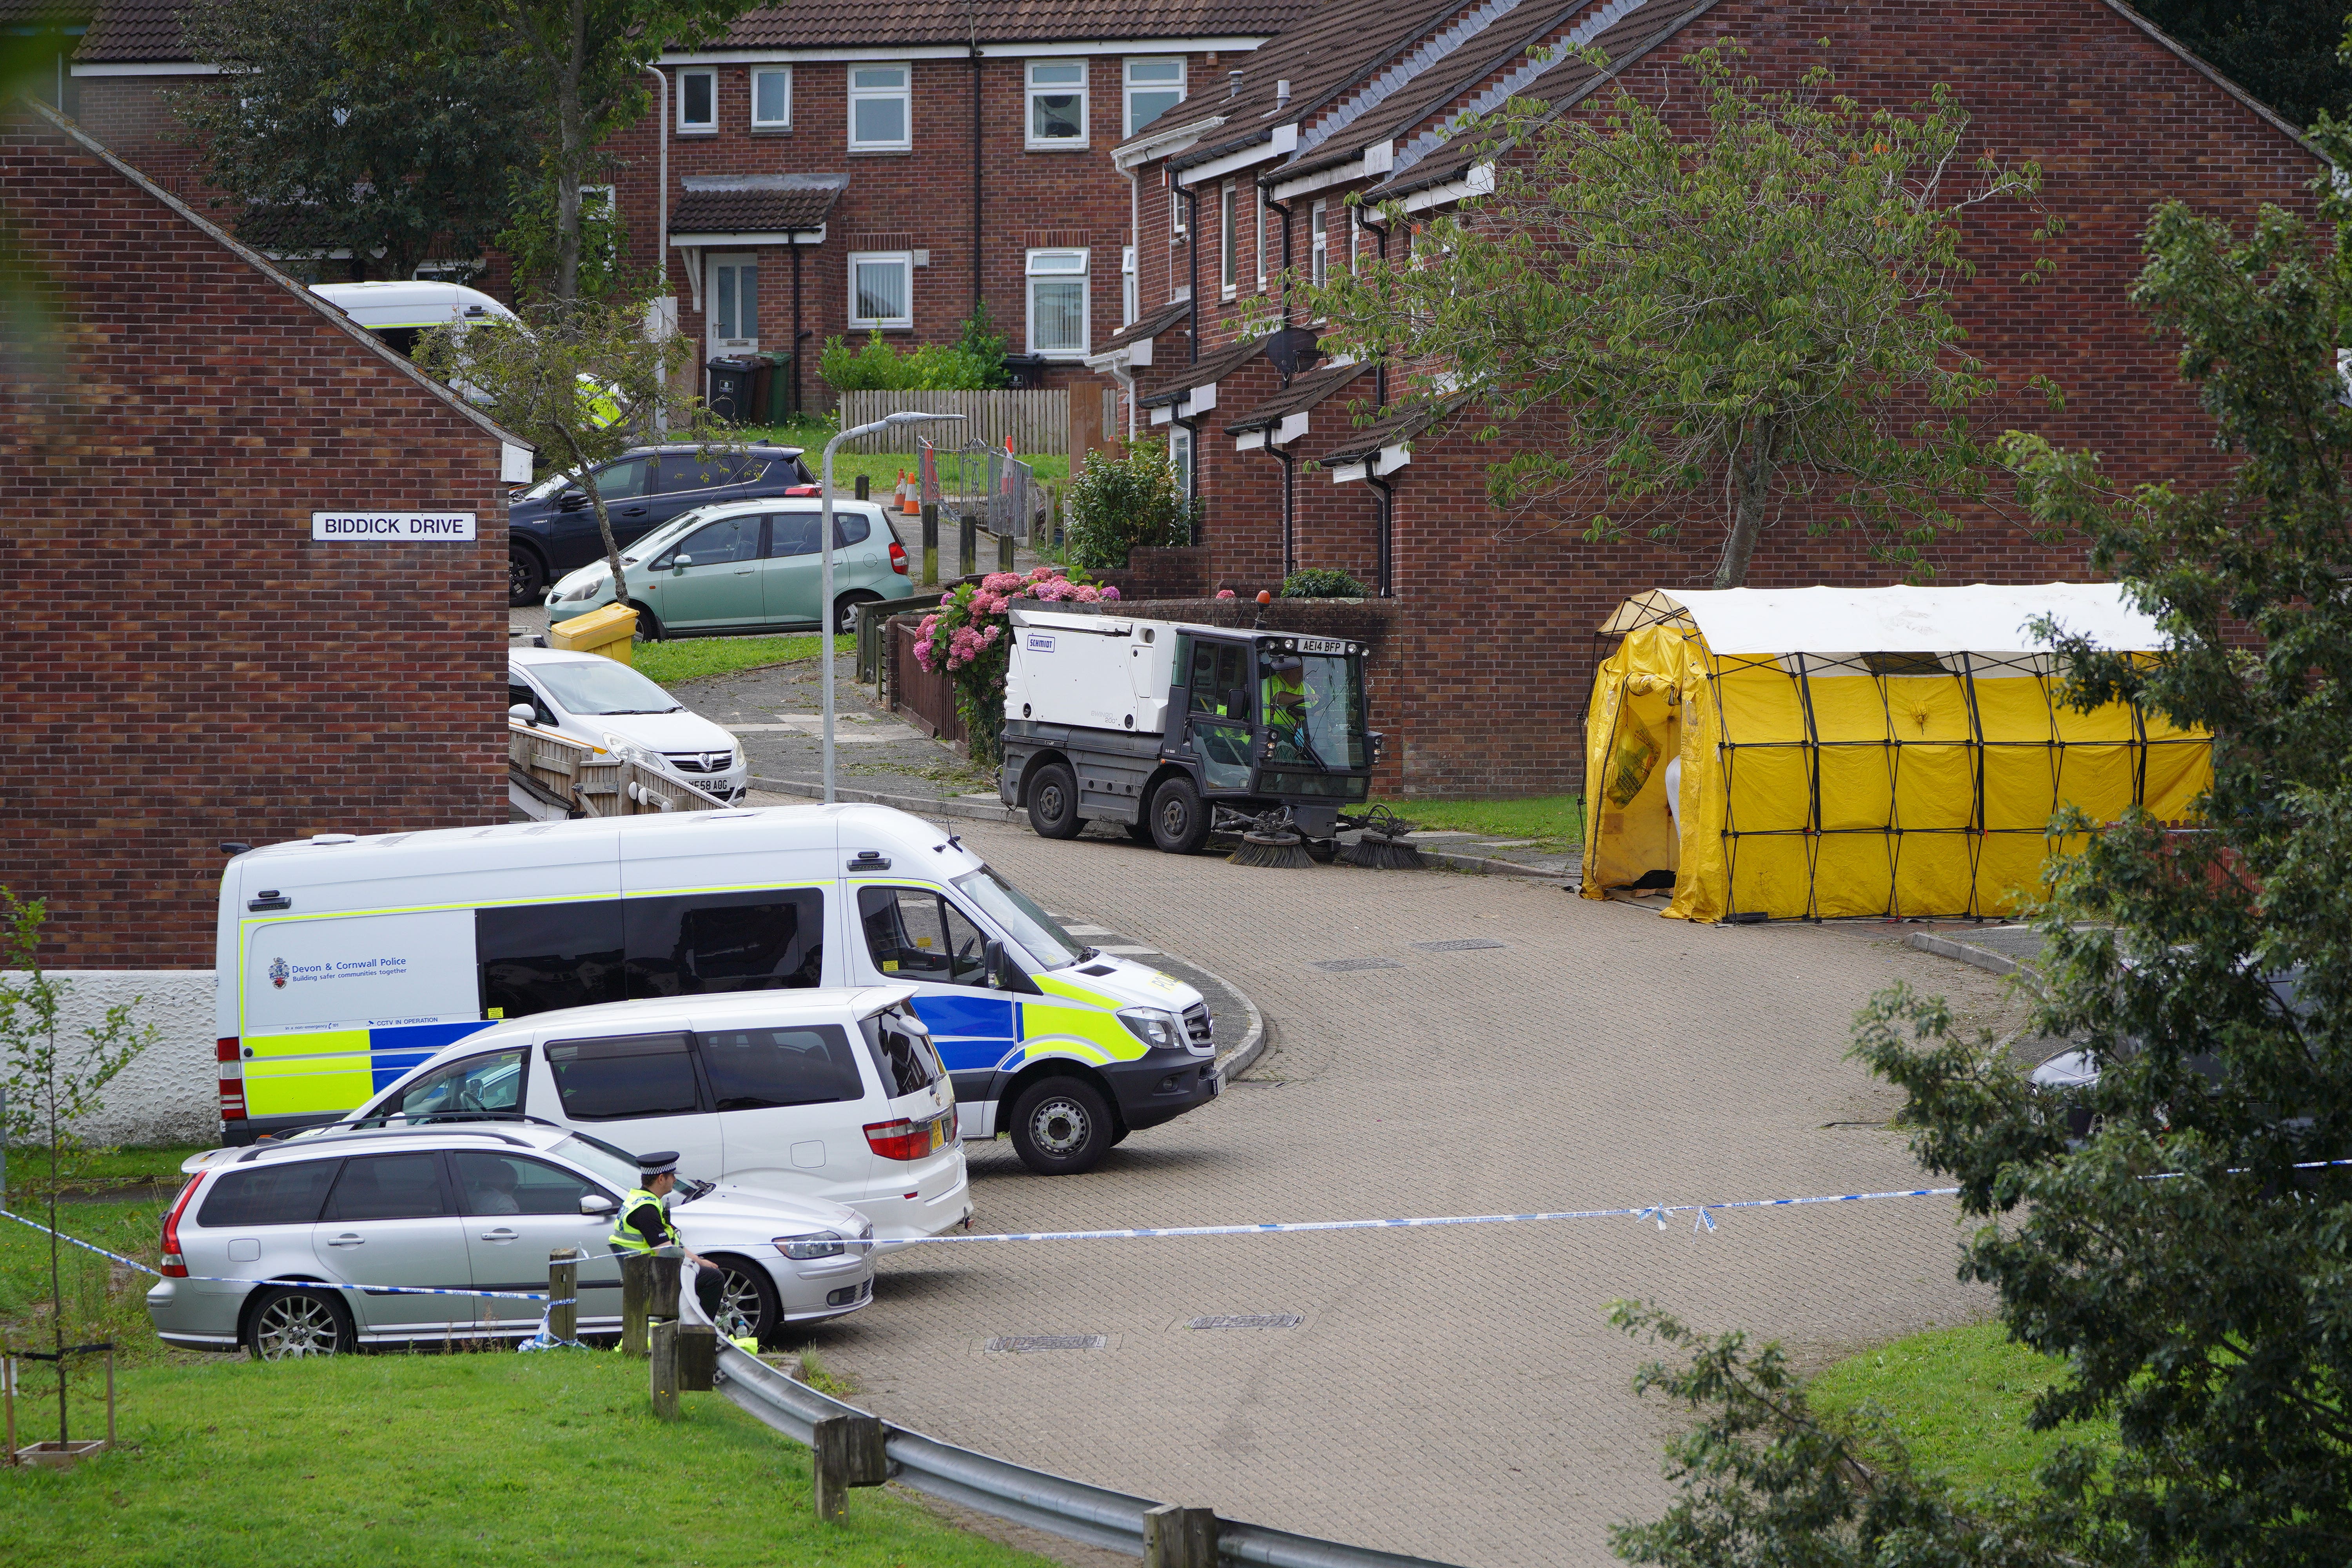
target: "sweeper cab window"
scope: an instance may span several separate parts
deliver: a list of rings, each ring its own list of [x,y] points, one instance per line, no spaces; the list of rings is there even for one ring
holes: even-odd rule
[[[1260,645],[1258,656],[1260,705],[1265,742],[1260,789],[1287,794],[1339,795],[1346,798],[1363,798],[1363,780],[1330,778],[1331,773],[1360,773],[1368,767],[1367,723],[1360,654],[1345,644],[1318,639],[1291,638]]]

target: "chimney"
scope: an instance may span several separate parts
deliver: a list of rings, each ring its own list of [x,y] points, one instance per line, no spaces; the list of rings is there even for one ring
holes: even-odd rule
[[[1229,87],[1228,99],[1237,98],[1241,89],[1244,73],[1241,69],[1234,69],[1228,73],[1229,79]]]
[[[1291,93],[1291,83],[1286,78],[1277,80],[1276,98],[1276,109],[1279,110],[1286,107]]]

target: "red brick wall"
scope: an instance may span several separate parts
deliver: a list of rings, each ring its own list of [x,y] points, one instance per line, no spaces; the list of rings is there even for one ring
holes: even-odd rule
[[[1,663],[0,885],[50,901],[50,963],[86,967],[211,967],[221,841],[463,826],[504,821],[505,507],[499,438],[415,377],[47,123],[18,118],[0,128],[0,182],[10,222],[51,275],[64,351],[54,371],[0,379],[0,489],[9,500],[0,566],[15,591]],[[478,544],[311,543],[312,509],[470,510],[480,515]]]

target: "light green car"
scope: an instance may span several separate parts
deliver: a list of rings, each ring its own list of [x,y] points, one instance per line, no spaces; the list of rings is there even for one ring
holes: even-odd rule
[[[736,635],[817,628],[825,623],[821,601],[820,503],[812,498],[723,502],[686,512],[627,545],[622,554],[630,604],[639,611],[641,633],[648,637]],[[830,619],[836,631],[852,632],[856,604],[908,597],[912,590],[908,558],[885,509],[875,502],[835,502],[834,598]],[[599,607],[614,599],[609,564],[600,560],[570,573],[553,585],[546,600],[551,626]]]

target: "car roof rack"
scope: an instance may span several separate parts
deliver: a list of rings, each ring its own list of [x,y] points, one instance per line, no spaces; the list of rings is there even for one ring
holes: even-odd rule
[[[486,1127],[434,1128],[421,1123],[413,1128],[394,1129],[381,1127],[300,1140],[272,1141],[257,1143],[240,1155],[236,1163],[244,1163],[273,1152],[310,1149],[349,1142],[370,1142],[392,1131],[436,1131],[488,1137],[518,1148],[533,1149],[533,1145],[522,1139]]]

